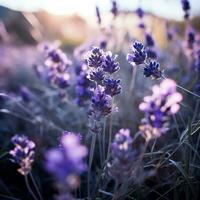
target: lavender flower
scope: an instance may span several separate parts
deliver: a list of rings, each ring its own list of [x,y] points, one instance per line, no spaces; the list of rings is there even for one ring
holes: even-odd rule
[[[154,86],[152,90],[153,92],[152,96],[150,96],[144,97],[144,102],[139,105],[139,109],[145,113],[145,118],[141,121],[140,130],[146,139],[147,141],[153,138],[155,138],[159,137],[167,131],[169,121],[169,117],[177,113],[180,107],[179,104],[182,100],[182,95],[176,91],[176,84],[173,80],[169,79],[166,79],[161,82],[160,86],[156,85]]]
[[[79,137],[74,134],[64,134],[61,139],[61,146],[58,148],[54,148],[49,150],[46,154],[46,166],[47,170],[53,174],[58,180],[60,182],[67,184],[67,188],[70,190],[76,189],[79,185],[80,181],[79,176],[82,172],[86,170],[86,165],[83,160],[87,155],[87,148],[84,146],[80,144],[80,140]]]
[[[184,17],[186,19],[190,18],[189,17],[190,4],[188,0],[181,0],[182,6],[183,11],[185,12]]]
[[[110,74],[114,73],[118,71],[120,69],[119,64],[116,60],[117,59],[117,55],[116,54],[113,58],[112,53],[112,52],[109,51],[108,53],[107,51],[104,57],[104,61],[102,65],[102,67],[104,71],[109,73]]]
[[[112,13],[115,18],[118,14],[118,11],[117,4],[116,0],[113,0],[112,3],[111,13]]]
[[[99,68],[97,69],[91,69],[89,75],[87,76],[89,80],[93,81],[97,83],[97,85],[102,85],[105,77],[105,71],[104,73],[103,69]]]
[[[96,6],[96,11],[97,21],[100,26],[101,24],[101,18],[100,11],[98,6]]]
[[[88,67],[95,68],[101,67],[103,63],[104,59],[103,55],[103,51],[99,48],[97,47],[93,47],[88,56],[86,60]]]
[[[192,49],[193,49],[195,41],[195,33],[192,29],[188,31],[186,36],[187,44],[187,48]]]
[[[108,172],[110,176],[119,182],[123,182],[125,180],[130,177],[132,170],[131,170],[134,163],[137,157],[137,153],[133,148],[133,140],[131,136],[130,135],[130,130],[128,129],[120,129],[118,133],[116,133],[114,140],[111,147],[111,160],[108,164]]]
[[[111,102],[111,97],[105,93],[105,89],[103,87],[99,86],[95,89],[94,94],[91,100],[92,103],[91,104],[90,116],[92,116],[96,119],[98,120],[102,117],[106,116],[111,113],[112,109]]]
[[[27,138],[26,136],[22,135],[16,135],[12,137],[11,141],[15,147],[14,148],[14,149],[9,152],[12,156],[14,160],[13,161],[20,165],[20,168],[18,170],[19,173],[25,176],[26,175],[31,171],[33,160],[34,162],[34,158],[35,152],[34,153],[35,143]]]
[[[44,49],[43,49],[46,56],[46,58],[43,65],[43,72],[49,83],[53,86],[60,89],[64,89],[69,86],[69,83],[70,75],[68,71],[68,69],[71,64],[71,62],[64,53],[63,51],[56,46],[45,45]],[[38,67],[40,66],[36,65],[39,66],[34,68],[37,74],[40,74],[41,77],[41,65],[39,69]]]
[[[145,38],[145,40],[146,46],[151,47],[152,47],[156,44],[155,43],[152,36],[148,33],[146,33]]]
[[[136,13],[139,18],[143,18],[144,16],[144,11],[141,9],[143,8],[139,8],[135,11]]]
[[[163,77],[163,70],[160,69],[160,64],[158,62],[154,61],[150,61],[150,63],[145,65],[143,74],[144,74],[145,77],[152,77],[152,79],[159,79]]]
[[[146,52],[145,52],[143,44],[139,42],[134,42],[133,47],[131,51],[132,52],[127,55],[127,60],[132,64],[138,65],[143,64],[147,56]]]
[[[104,80],[105,92],[105,93],[111,96],[112,97],[120,93],[121,93],[121,84],[120,86],[121,81],[118,79],[116,80],[112,78],[107,78]]]

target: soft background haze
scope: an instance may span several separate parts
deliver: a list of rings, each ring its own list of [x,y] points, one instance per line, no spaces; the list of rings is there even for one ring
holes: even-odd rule
[[[50,0],[0,0],[0,5],[6,6],[13,9],[27,11],[36,11],[42,9],[55,14],[69,15],[70,14],[79,14],[86,17],[90,15],[93,15],[95,11],[94,6],[97,5],[100,7],[101,11],[105,11],[110,9],[111,0],[56,0],[58,1]],[[158,15],[166,18],[173,19],[181,20],[183,15],[180,2],[182,0],[125,0],[117,0],[118,3],[121,9],[128,10],[133,10],[137,8],[140,3],[145,11],[148,11]],[[200,0],[190,0],[193,14],[196,15],[200,12]]]

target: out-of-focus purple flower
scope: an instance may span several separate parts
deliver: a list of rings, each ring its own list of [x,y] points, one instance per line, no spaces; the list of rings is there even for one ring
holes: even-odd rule
[[[111,101],[111,97],[105,93],[105,89],[103,87],[99,86],[95,89],[95,90],[93,95],[91,99],[91,108],[89,114],[94,117],[94,118],[98,120],[102,117],[106,116],[110,114],[112,110]]]
[[[116,133],[114,140],[111,146],[111,159],[109,163],[108,164],[108,171],[110,176],[116,180],[122,182],[131,176],[132,168],[137,158],[137,153],[133,148],[133,140],[131,136],[130,135],[130,130],[128,129],[120,129],[118,133]]]
[[[193,49],[195,41],[195,32],[193,30],[189,30],[187,33],[186,38],[187,42],[187,46],[189,49]]]
[[[128,159],[130,157],[130,153],[132,149],[133,146],[132,145],[133,140],[131,136],[130,135],[130,130],[128,129],[120,129],[118,133],[116,133],[114,140],[111,147],[112,148],[112,152],[114,157],[120,159]]]
[[[132,64],[138,65],[143,64],[145,60],[147,57],[146,50],[145,52],[144,47],[142,43],[140,42],[134,42],[133,47],[131,51],[127,56],[127,60]]]
[[[76,133],[69,131],[64,131],[63,130],[62,135],[60,139],[60,143],[62,141],[62,137],[65,137],[65,135],[74,135],[78,137],[80,141],[83,139],[82,134],[80,133]]]
[[[12,137],[11,141],[15,147],[14,148],[14,149],[9,152],[12,157],[13,157],[13,161],[20,165],[20,167],[18,170],[19,173],[25,176],[26,175],[30,172],[32,167],[32,163],[34,162],[34,158],[35,152],[34,153],[35,144],[33,141],[29,140],[26,136],[22,135],[16,135]]]
[[[101,16],[100,11],[98,6],[96,6],[96,15],[98,24],[101,25],[102,19],[101,21]]]
[[[142,8],[137,8],[135,12],[139,18],[143,18],[144,16],[144,10],[143,12]]]
[[[99,43],[100,48],[102,49],[106,49],[107,45],[107,40],[105,39],[101,39]]]
[[[69,75],[68,69],[71,64],[71,62],[67,57],[63,51],[56,46],[54,45],[45,45],[43,49],[44,52],[46,56],[43,66],[43,71],[41,71],[41,66],[38,66],[34,68],[37,74],[40,74],[40,78],[42,73],[44,74],[43,77],[47,79],[48,82],[53,86],[60,89],[64,89],[69,86],[70,73]]]
[[[101,49],[97,47],[93,47],[91,51],[90,51],[88,56],[87,56],[86,60],[88,67],[94,68],[98,68],[101,67],[104,61],[104,53]]]
[[[189,16],[190,4],[189,0],[181,0],[182,6],[183,11],[185,12],[184,17],[185,19],[189,18]]]
[[[107,78],[104,80],[104,84],[103,84],[105,88],[105,93],[111,96],[112,97],[120,93],[121,93],[121,87],[120,83],[122,82],[118,79],[117,80],[112,78]]]
[[[160,86],[157,85],[153,86],[152,90],[153,92],[152,96],[148,96],[144,97],[144,102],[143,102],[139,105],[139,109],[145,113],[145,118],[142,119],[140,127],[139,127],[141,132],[144,136],[147,141],[153,138],[155,138],[159,137],[163,134],[166,133],[167,129],[168,129],[169,117],[177,113],[180,107],[179,104],[182,100],[182,95],[176,91],[176,84],[173,80],[169,79],[166,79],[161,82]]]
[[[64,134],[61,139],[61,143],[60,147],[51,149],[46,153],[46,166],[47,170],[53,174],[58,180],[59,182],[66,183],[69,190],[71,190],[76,189],[79,185],[80,184],[79,175],[86,170],[87,167],[83,160],[87,155],[87,148],[84,146],[80,144],[80,140],[79,137],[74,134]]]
[[[104,71],[109,73],[110,74],[114,73],[118,71],[120,69],[119,64],[116,60],[117,59],[117,55],[113,56],[112,57],[112,52],[109,51],[105,53],[104,60],[102,67]]]
[[[163,77],[163,70],[161,70],[160,65],[158,62],[154,61],[149,61],[151,62],[145,65],[143,73],[145,77],[151,77],[153,79],[159,79]]]
[[[112,3],[111,13],[112,13],[115,18],[118,14],[118,9],[116,0],[113,0]]]
[[[157,53],[155,49],[156,48],[151,48],[147,47],[145,50],[147,54],[147,58],[154,59],[158,58],[157,57]]]
[[[155,44],[153,37],[152,38],[151,34],[147,33],[145,35],[145,42],[146,46],[151,47],[153,47]]]

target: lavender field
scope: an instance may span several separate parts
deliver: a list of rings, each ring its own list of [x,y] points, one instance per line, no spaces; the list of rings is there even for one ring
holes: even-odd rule
[[[0,200],[174,200],[200,200],[200,194],[200,8],[200,1],[196,0],[145,0],[125,1],[119,0],[95,1],[87,0],[61,1],[56,3],[50,0],[30,2],[22,0],[20,2],[0,0]]]

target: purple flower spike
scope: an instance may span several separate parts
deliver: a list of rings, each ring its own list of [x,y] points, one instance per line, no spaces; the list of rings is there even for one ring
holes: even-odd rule
[[[159,79],[163,77],[163,72],[160,68],[160,64],[158,62],[154,61],[150,61],[150,63],[146,65],[145,65],[143,74],[144,74],[145,77],[151,77],[153,79]]]
[[[111,96],[112,97],[116,95],[121,93],[121,87],[120,83],[122,82],[118,79],[117,80],[112,78],[107,78],[104,80],[105,92],[105,93]]]
[[[105,93],[105,89],[103,87],[99,86],[95,89],[94,94],[91,100],[92,101],[90,113],[91,116],[95,117],[95,119],[98,119],[102,117],[106,116],[111,113],[112,109],[111,102],[111,97]]]
[[[116,72],[120,69],[119,64],[116,60],[117,59],[117,55],[116,54],[113,58],[112,53],[112,52],[106,52],[105,56],[104,57],[104,61],[102,67],[104,71],[109,73],[110,74],[111,74]]]
[[[80,181],[79,179],[79,175],[84,171],[85,171],[87,167],[83,160],[87,155],[87,148],[84,146],[80,144],[80,138],[74,134],[64,134],[61,138],[61,143],[59,148],[54,148],[49,150],[46,155],[46,169],[57,177],[58,181],[66,183],[70,191],[71,190],[76,189],[79,185]]]
[[[168,129],[169,117],[177,113],[180,107],[179,104],[182,100],[182,95],[176,91],[176,83],[172,80],[170,79],[166,79],[161,82],[160,86],[156,85],[154,86],[152,90],[153,92],[152,96],[148,96],[144,97],[144,102],[143,102],[139,105],[139,109],[145,113],[145,118],[142,119],[141,124],[139,128],[142,133],[147,141],[151,139],[159,137],[163,134],[166,133],[167,129]]]
[[[103,55],[103,51],[99,48],[97,47],[93,47],[89,54],[88,58],[86,59],[88,66],[88,67],[95,68],[101,67],[103,63],[104,59]]]
[[[34,153],[35,143],[27,138],[26,136],[22,135],[16,135],[12,137],[11,141],[15,147],[14,148],[14,149],[9,152],[12,156],[14,160],[13,161],[20,165],[20,168],[18,170],[19,173],[25,176],[26,175],[31,171],[33,160],[34,162],[34,158],[35,152]]]
[[[133,47],[131,51],[132,52],[127,55],[127,59],[131,64],[138,65],[143,64],[147,56],[146,52],[145,52],[143,44],[140,42],[134,42]]]

